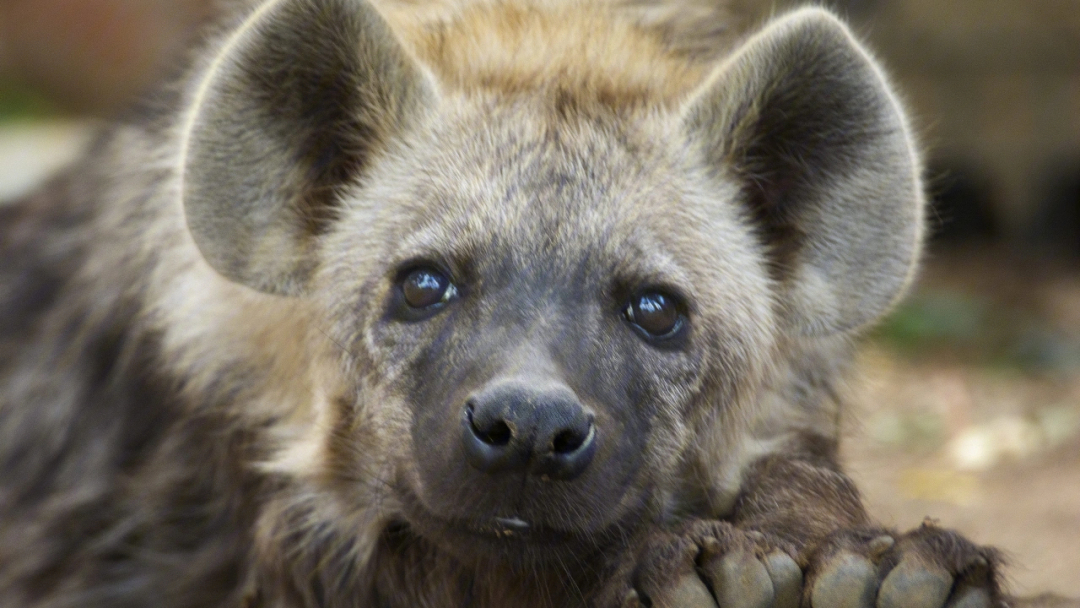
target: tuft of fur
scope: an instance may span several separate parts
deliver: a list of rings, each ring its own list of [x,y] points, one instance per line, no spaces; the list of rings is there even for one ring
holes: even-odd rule
[[[697,43],[715,53],[722,50],[727,31],[697,33],[689,29],[690,23],[675,19],[671,6],[665,15],[657,6],[622,5],[611,2],[541,2],[529,4],[493,1],[447,6],[442,2],[382,4],[383,12],[421,62],[432,69],[442,90],[470,95],[485,93],[496,96],[534,95],[545,90],[570,102],[598,101],[612,107],[675,103],[697,85],[710,65],[692,52]],[[719,24],[726,22],[706,13],[698,23]],[[425,16],[417,21],[416,11]]]

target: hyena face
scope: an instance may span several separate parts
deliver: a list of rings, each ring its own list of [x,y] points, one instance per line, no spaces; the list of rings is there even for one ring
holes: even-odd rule
[[[649,29],[626,21],[615,3],[543,2],[519,12],[508,3],[483,3],[418,26],[390,26],[362,0],[268,0],[249,16],[208,66],[183,127],[181,195],[192,237],[208,263],[222,275],[264,292],[310,300],[324,317],[311,332],[344,352],[341,369],[319,376],[335,407],[317,425],[323,436],[316,477],[349,509],[382,509],[450,549],[469,554],[601,544],[650,514],[679,505],[680,484],[704,491],[730,462],[757,408],[757,393],[795,344],[848,331],[879,317],[907,283],[918,247],[922,204],[917,163],[902,114],[877,69],[838,21],[820,10],[803,10],[776,21],[715,66],[670,50]]]
[[[541,99],[439,111],[437,125],[422,131],[399,159],[392,156],[352,200],[328,241],[327,296],[344,305],[334,313],[336,323],[352,335],[346,349],[359,354],[356,372],[384,395],[377,414],[400,451],[395,489],[411,516],[434,533],[558,541],[565,536],[598,540],[607,529],[640,515],[673,472],[692,435],[696,409],[736,409],[739,389],[756,381],[762,363],[754,355],[770,349],[772,318],[767,273],[732,189],[728,197],[703,196],[674,114],[630,117],[597,106],[591,114],[560,115]]]

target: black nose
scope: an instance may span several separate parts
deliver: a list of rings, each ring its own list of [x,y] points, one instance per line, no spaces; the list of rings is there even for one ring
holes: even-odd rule
[[[571,480],[582,474],[590,464],[596,452],[596,429],[592,419],[569,389],[550,389],[538,390],[516,384],[503,384],[483,390],[468,400],[462,414],[463,448],[468,462],[477,469],[489,473],[519,471],[560,480]]]

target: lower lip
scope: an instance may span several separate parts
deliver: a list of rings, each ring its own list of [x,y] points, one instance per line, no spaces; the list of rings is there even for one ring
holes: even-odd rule
[[[491,540],[527,541],[531,544],[564,544],[572,539],[567,533],[547,528],[534,526],[518,518],[493,518],[486,522],[475,522],[467,527],[472,533]]]
[[[531,529],[531,525],[521,519],[515,518],[494,518],[495,526],[501,528],[505,531],[511,533],[517,532],[520,533],[526,533]]]
[[[477,522],[474,527],[474,530],[486,536],[494,536],[500,538],[509,538],[529,536],[534,530],[533,526],[523,520],[516,518],[500,518],[496,517],[487,522]]]

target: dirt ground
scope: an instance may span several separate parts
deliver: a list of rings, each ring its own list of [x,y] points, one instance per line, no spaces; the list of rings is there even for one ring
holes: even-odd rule
[[[1011,563],[1009,583],[1013,591],[1024,596],[1048,591],[1080,599],[1080,273],[1061,268],[1049,270],[1044,262],[1017,263],[1006,254],[969,254],[935,259],[917,293],[861,352],[858,373],[850,388],[853,403],[844,450],[846,462],[863,491],[872,512],[885,523],[901,528],[913,527],[929,517],[980,542],[1003,548]]]

